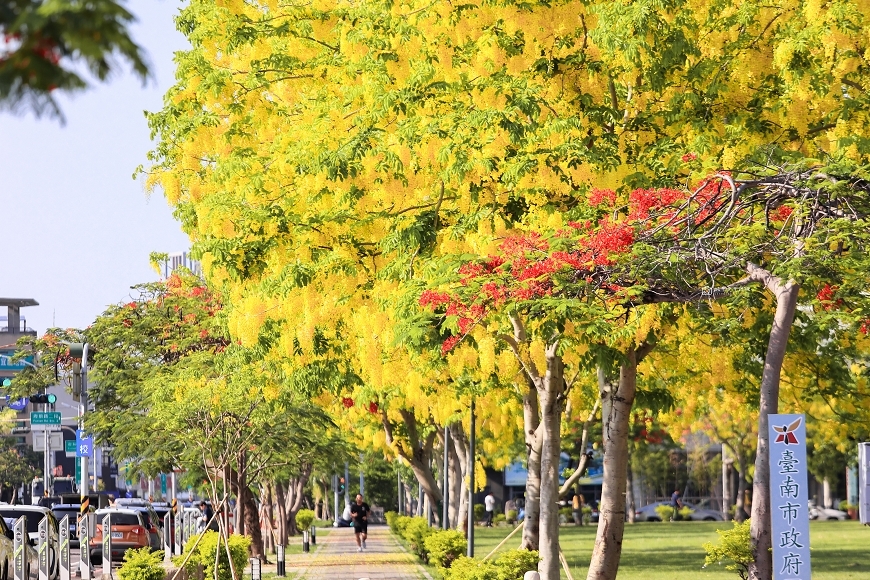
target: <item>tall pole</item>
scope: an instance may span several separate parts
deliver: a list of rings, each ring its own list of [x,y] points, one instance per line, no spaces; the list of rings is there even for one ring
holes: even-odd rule
[[[334,521],[337,523],[341,514],[339,511],[339,502],[338,479],[338,475],[334,473],[333,478],[334,502],[334,510],[335,514],[334,517]]]
[[[397,462],[397,513],[404,516],[403,507],[402,486],[401,477]]]
[[[444,431],[443,471],[443,479],[442,494],[443,498],[442,513],[442,526],[444,530],[449,528],[448,516],[449,486],[448,470],[449,468],[449,456],[450,434],[448,426],[445,424]]]
[[[89,406],[88,395],[87,369],[89,344],[85,342],[82,347],[81,391],[79,405],[79,429],[83,431],[85,416]],[[80,485],[80,497],[83,505],[85,499],[89,494],[89,457],[84,456],[80,458],[80,474],[81,478]]]
[[[345,484],[344,495],[344,501],[345,505],[350,505],[349,490],[349,465],[346,460],[344,468],[344,480]]]
[[[474,557],[474,500],[475,478],[475,446],[476,442],[475,425],[475,402],[472,395],[470,410],[469,464],[468,466],[469,480],[468,514],[467,555],[470,558]]]
[[[364,476],[363,469],[364,455],[360,454],[359,478],[359,494],[364,495]]]

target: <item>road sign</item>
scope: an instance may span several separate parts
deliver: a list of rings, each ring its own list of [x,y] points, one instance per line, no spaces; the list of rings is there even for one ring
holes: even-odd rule
[[[29,403],[29,399],[25,397],[26,398],[21,398],[14,401],[10,401],[6,406],[11,409],[19,412],[24,411]]]
[[[75,440],[64,440],[64,447],[65,453],[67,457],[76,457],[77,443]]]
[[[160,476],[161,495],[166,496],[167,492],[167,476],[165,473],[161,473]]]
[[[49,432],[49,450],[59,450],[63,448],[63,440],[62,433],[58,432]],[[33,436],[33,450],[36,452],[45,452],[45,437],[44,433],[40,433]]]
[[[83,430],[76,430],[76,457],[93,457],[93,437],[87,436]]]
[[[75,479],[77,483],[81,481],[81,463],[80,459],[77,455],[76,457],[75,466]]]
[[[59,426],[61,423],[61,412],[31,412],[30,417],[31,421],[31,425],[55,425]]]

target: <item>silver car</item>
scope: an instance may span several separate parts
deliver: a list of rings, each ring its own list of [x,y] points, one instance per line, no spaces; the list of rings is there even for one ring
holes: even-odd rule
[[[813,502],[809,502],[809,518],[812,520],[826,521],[831,520],[838,520],[843,521],[848,519],[848,514],[843,511],[835,509],[816,506]]]
[[[682,501],[682,505],[692,510],[690,517],[691,521],[724,521],[722,514],[717,511],[702,508]],[[635,512],[637,521],[661,521],[661,518],[656,510],[656,506],[671,506],[670,501],[660,501],[642,507]]]

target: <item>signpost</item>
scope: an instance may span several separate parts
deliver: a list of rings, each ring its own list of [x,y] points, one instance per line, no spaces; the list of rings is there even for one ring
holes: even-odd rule
[[[87,435],[83,430],[80,429],[76,431],[76,457],[93,457],[93,437]]]
[[[103,578],[112,578],[112,542],[111,519],[111,513],[109,513],[102,519],[102,530],[103,534],[102,547],[102,570]]]
[[[862,524],[866,525],[870,525],[870,442],[859,443],[859,459],[858,464],[859,486],[859,518]]]
[[[61,520],[59,527],[59,547],[60,551],[59,566],[59,580],[71,580],[70,553],[70,525],[69,514]]]
[[[74,440],[64,440],[64,448],[66,457],[77,457],[77,442]]]
[[[38,539],[37,548],[38,570],[39,580],[49,580],[51,571],[50,568],[48,530],[49,522],[48,517],[43,517],[38,526]]]
[[[769,414],[771,520],[774,580],[807,580],[811,579],[806,449],[805,416],[796,414]]]
[[[55,425],[59,426],[61,423],[61,412],[31,412],[30,417],[31,425]]]
[[[95,516],[87,512],[88,508],[87,502],[83,502],[81,516],[77,528],[79,533],[80,545],[83,549],[80,549],[80,573],[82,576],[82,580],[91,580],[92,576],[92,569],[90,559],[89,543],[91,530],[91,518]]]
[[[174,547],[175,555],[181,555],[183,546],[183,510],[179,509],[174,516],[175,522],[175,526],[174,530],[175,534],[175,543]]]
[[[30,580],[28,577],[29,566],[28,566],[26,545],[28,542],[28,536],[26,528],[26,518],[23,516],[17,519],[13,527],[14,543],[13,558],[14,580]]]

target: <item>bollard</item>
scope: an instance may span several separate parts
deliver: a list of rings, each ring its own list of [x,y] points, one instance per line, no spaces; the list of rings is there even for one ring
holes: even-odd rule
[[[311,540],[310,538],[311,545],[316,545],[316,527],[313,523],[310,527],[311,533]]]
[[[303,553],[307,553],[310,551],[309,540],[309,535],[308,531],[303,531],[303,536],[302,534],[303,542]]]
[[[49,580],[52,572],[50,569],[51,559],[50,561],[48,532],[50,523],[48,516],[43,517],[38,526],[37,559],[38,574],[39,580]]]
[[[14,580],[30,580],[30,566],[28,560],[28,551],[26,548],[28,541],[28,534],[26,524],[26,518],[22,516],[17,519],[13,527],[13,548],[13,570]]]
[[[262,563],[259,558],[250,558],[249,561],[251,565],[251,580],[262,580]]]
[[[277,554],[276,561],[276,577],[286,577],[285,558],[285,548],[283,544],[278,544],[276,547]]]

